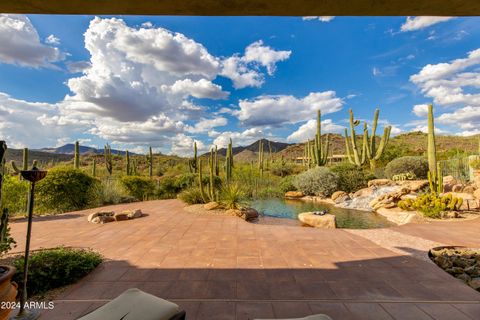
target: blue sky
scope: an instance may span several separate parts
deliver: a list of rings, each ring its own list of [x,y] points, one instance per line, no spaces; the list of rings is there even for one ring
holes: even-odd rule
[[[342,132],[351,107],[358,119],[370,120],[376,107],[380,107],[382,125],[392,125],[394,134],[425,129],[425,104],[434,103],[439,133],[467,135],[480,133],[480,18],[399,17],[168,17],[146,16],[95,17],[91,16],[0,15],[0,133],[10,146],[36,148],[62,145],[79,139],[83,144],[102,147],[107,141],[116,147],[140,151],[150,145],[164,153],[189,154],[194,140],[206,151],[213,143],[222,147],[231,136],[236,145],[248,144],[262,137],[280,141],[299,142],[313,136],[315,109],[322,109],[325,132]]]

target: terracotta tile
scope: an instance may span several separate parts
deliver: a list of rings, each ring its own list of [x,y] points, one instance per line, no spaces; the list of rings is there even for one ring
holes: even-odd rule
[[[439,320],[453,320],[451,319],[460,320],[473,320],[462,312],[453,306],[448,304],[428,303],[417,303],[416,305],[423,311],[427,314],[434,319]]]
[[[238,302],[236,305],[236,320],[249,320],[262,318],[263,319],[272,319],[275,317],[272,305],[268,302]]]

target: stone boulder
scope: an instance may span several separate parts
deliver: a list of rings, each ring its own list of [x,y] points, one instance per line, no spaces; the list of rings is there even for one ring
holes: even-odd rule
[[[347,200],[350,200],[350,198],[349,194],[343,191],[337,191],[332,194],[331,199],[337,204],[344,202]]]
[[[392,186],[397,184],[393,181],[389,179],[374,179],[369,181],[368,182],[368,187],[372,187],[372,186],[376,187],[385,186]]]
[[[141,209],[135,209],[130,211],[129,210],[128,217],[129,219],[133,219],[142,217],[143,213],[142,213]]]
[[[120,213],[115,213],[114,215],[115,221],[124,221],[129,219],[128,217],[128,213],[122,212],[118,212]]]
[[[353,192],[352,198],[365,197],[371,196],[374,191],[374,189],[369,187],[368,188],[364,188],[359,190],[354,193]]]
[[[284,197],[287,198],[293,199],[300,198],[304,197],[304,194],[300,191],[289,191],[287,192],[286,192]]]
[[[377,210],[381,208],[387,208],[387,209],[396,207],[398,201],[400,201],[404,195],[409,194],[410,190],[406,188],[401,188],[400,190],[382,195],[370,201],[369,205],[373,210]]]
[[[463,188],[463,184],[457,184],[453,186],[451,191],[454,192],[462,192]]]
[[[476,191],[476,187],[472,185],[468,185],[463,188],[462,192],[472,194]]]
[[[424,188],[429,186],[429,184],[428,180],[404,180],[406,181],[401,181],[397,183],[403,188],[405,188],[409,190],[409,192],[414,192],[414,193],[418,192]]]
[[[203,208],[207,210],[211,210],[218,209],[220,206],[220,204],[214,201],[207,203],[202,207],[205,207]]]
[[[479,199],[480,199],[480,189],[476,189],[478,190],[475,190],[473,194],[474,198]]]
[[[304,224],[317,228],[321,228],[332,229],[336,228],[336,219],[335,215],[330,214],[320,215],[316,215],[312,212],[305,212],[298,215],[298,219]]]
[[[111,217],[113,218],[115,213],[112,211],[101,211],[90,214],[87,218],[87,221],[95,223],[101,223],[103,217]],[[115,220],[114,218],[113,221]],[[96,219],[97,218],[99,219]]]
[[[246,221],[253,221],[258,219],[259,215],[258,211],[256,209],[252,208],[243,208],[240,210],[241,214],[240,217]]]
[[[107,223],[115,221],[115,218],[112,216],[97,216],[91,220],[92,223],[101,224]]]
[[[444,192],[448,192],[452,191],[453,187],[453,186],[458,184],[458,182],[454,177],[450,175],[451,176],[447,176],[443,177],[443,188]]]

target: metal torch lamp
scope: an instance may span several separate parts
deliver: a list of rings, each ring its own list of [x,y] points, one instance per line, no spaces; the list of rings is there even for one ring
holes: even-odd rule
[[[30,189],[28,205],[28,219],[26,239],[25,254],[24,259],[23,282],[23,289],[20,301],[20,308],[19,312],[13,319],[31,320],[39,318],[39,313],[37,309],[24,308],[27,300],[27,283],[29,263],[29,258],[30,244],[32,224],[32,219],[34,204],[34,197],[35,183],[43,179],[46,175],[48,171],[42,170],[34,167],[30,170],[24,170],[20,171],[22,178],[30,182]]]

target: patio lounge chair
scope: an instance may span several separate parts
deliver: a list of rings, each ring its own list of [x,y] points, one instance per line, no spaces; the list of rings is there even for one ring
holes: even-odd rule
[[[331,320],[333,319],[328,316],[323,314],[316,314],[318,315],[313,315],[301,318],[282,319],[276,319],[279,320]],[[275,320],[273,319],[254,319],[257,320]]]
[[[77,320],[185,320],[186,315],[185,311],[181,311],[178,305],[168,301],[159,298],[135,288],[127,290],[111,301],[95,310],[80,318]]]

